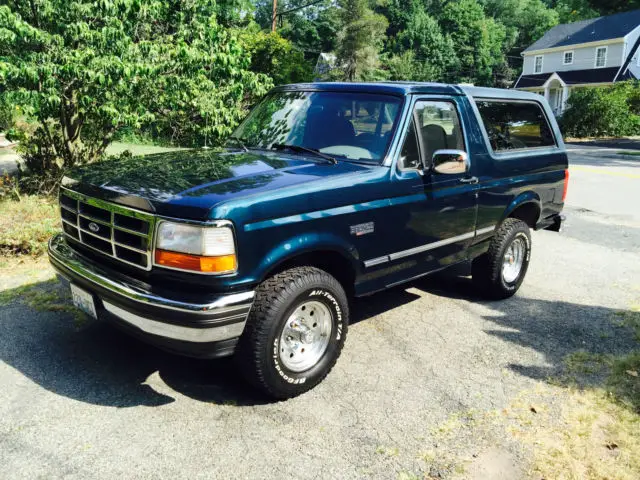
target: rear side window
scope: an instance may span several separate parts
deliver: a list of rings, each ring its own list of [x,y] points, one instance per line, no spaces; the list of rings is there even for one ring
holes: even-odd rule
[[[555,146],[555,141],[545,115],[540,105],[534,102],[519,102],[475,100],[492,149],[496,152],[501,152],[513,150]]]

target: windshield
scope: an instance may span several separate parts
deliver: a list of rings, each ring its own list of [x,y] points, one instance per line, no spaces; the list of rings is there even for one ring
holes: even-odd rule
[[[245,147],[271,149],[275,146],[290,145],[312,149],[339,159],[344,159],[379,163],[387,150],[396,121],[402,100],[394,96],[386,95],[331,92],[278,92],[268,95],[258,106],[254,108],[245,120],[236,130],[232,136]]]

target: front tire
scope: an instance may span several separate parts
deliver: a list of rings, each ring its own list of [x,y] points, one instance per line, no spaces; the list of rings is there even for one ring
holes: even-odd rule
[[[297,267],[280,273],[264,281],[257,289],[255,300],[236,350],[235,357],[241,371],[249,382],[273,398],[284,399],[299,395],[311,389],[323,380],[336,363],[345,341],[349,315],[347,296],[341,284],[327,272],[314,267]]]
[[[531,246],[531,237],[530,230],[527,224],[521,220],[514,218],[507,218],[496,232],[486,253],[475,259],[472,264],[472,279],[477,289],[489,299],[505,299],[515,294],[523,282],[530,262]]]

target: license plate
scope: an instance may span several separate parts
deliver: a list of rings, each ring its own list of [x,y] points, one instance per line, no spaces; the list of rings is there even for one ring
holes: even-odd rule
[[[97,316],[94,299],[92,294],[80,288],[73,284],[70,285],[73,303],[76,307],[83,311],[94,318],[97,318]]]

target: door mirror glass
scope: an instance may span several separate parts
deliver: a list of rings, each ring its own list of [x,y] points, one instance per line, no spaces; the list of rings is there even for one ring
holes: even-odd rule
[[[461,150],[445,149],[441,149],[434,152],[432,159],[433,170],[437,173],[442,174],[462,174],[469,171],[469,162],[467,153]]]

